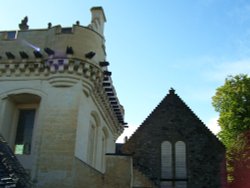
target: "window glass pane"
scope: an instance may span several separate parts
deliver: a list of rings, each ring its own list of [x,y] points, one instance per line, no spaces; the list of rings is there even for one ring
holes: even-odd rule
[[[92,117],[91,116],[89,131],[89,135],[88,152],[88,163],[94,167],[95,167],[96,157],[96,151],[97,145],[96,147],[97,141],[97,133],[98,129],[97,128],[97,124],[94,118]]]
[[[7,39],[16,39],[16,36],[17,32],[15,31],[9,31],[7,34]]]
[[[185,178],[187,177],[186,168],[186,146],[184,142],[180,141],[178,141],[177,143],[176,141],[175,148],[175,161],[176,159],[175,163],[176,167],[175,165],[176,178]]]
[[[169,181],[162,181],[161,184],[161,188],[173,188],[173,182]]]
[[[105,167],[105,160],[106,150],[107,144],[107,140],[105,136],[105,134],[103,131],[102,140],[102,168],[104,171]]]
[[[95,137],[95,127],[92,123],[90,126],[89,135],[89,143],[88,148],[89,146],[88,150],[88,154],[89,158],[88,160],[91,165],[93,163],[94,153],[94,143],[95,139],[94,141]]]
[[[178,181],[174,184],[177,185],[174,187],[179,188],[186,188],[187,186],[187,182],[185,181]]]
[[[30,154],[32,139],[32,135],[34,124],[35,113],[35,109],[23,109],[25,110],[20,110],[19,115],[17,127],[17,130],[15,142],[15,154]]]
[[[161,171],[161,175],[163,179],[169,179],[173,178],[172,163],[172,147],[170,142],[166,141],[164,141],[161,146],[161,166],[162,164],[161,169],[162,167]]]

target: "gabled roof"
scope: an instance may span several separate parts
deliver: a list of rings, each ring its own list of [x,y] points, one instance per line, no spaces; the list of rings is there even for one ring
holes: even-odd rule
[[[129,142],[132,140],[136,140],[140,135],[143,131],[144,129],[148,129],[146,128],[154,125],[155,129],[162,129],[167,130],[171,129],[171,126],[178,126],[176,122],[180,120],[180,118],[182,122],[184,121],[187,123],[182,123],[189,127],[192,126],[202,134],[204,134],[214,141],[217,142],[224,148],[224,146],[220,141],[206,126],[192,110],[185,103],[175,92],[175,90],[171,88],[168,93],[163,99],[148,116],[144,121],[138,128],[130,138],[128,141]],[[162,121],[164,121],[164,125],[162,125]],[[195,122],[191,125],[190,122]],[[158,123],[159,120],[160,123]]]
[[[215,185],[220,181],[221,165],[223,165],[225,151],[225,147],[223,145],[218,139],[205,125],[183,101],[175,92],[172,88],[164,99],[160,102],[144,121],[141,125],[125,144],[121,148],[122,153],[132,155],[133,159],[133,165],[151,179],[159,186],[159,179],[161,177],[161,170],[162,166],[161,161],[161,146],[164,141],[170,142],[172,148],[176,149],[176,143],[180,141],[185,143],[187,150],[187,160],[190,177],[188,181],[199,183],[201,187],[208,184]],[[204,172],[210,178],[204,184],[204,180],[197,177]]]

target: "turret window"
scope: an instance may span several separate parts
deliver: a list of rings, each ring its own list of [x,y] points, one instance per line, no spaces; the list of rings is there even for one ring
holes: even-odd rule
[[[18,119],[16,136],[15,141],[15,146],[14,150],[15,154],[30,154],[31,152],[32,135],[33,131],[35,116],[35,109],[19,109],[19,115]]]
[[[108,134],[106,128],[103,128],[102,135],[102,157],[101,161],[102,165],[102,171],[105,171],[105,157],[107,150],[107,144]]]
[[[4,98],[0,101],[1,105],[2,118],[0,121],[0,129],[1,133],[6,140],[9,144],[15,154],[23,159],[25,154],[25,157],[29,157],[32,155],[34,147],[33,148],[35,137],[35,133],[37,129],[37,119],[39,115],[39,109],[41,97],[37,95],[29,93],[22,93],[18,94],[11,94]]]
[[[90,118],[89,132],[88,147],[88,164],[95,168],[96,167],[96,163],[99,156],[97,154],[97,147],[99,142],[98,137],[99,139],[98,135],[100,134],[99,127],[100,129],[100,122],[97,115],[96,114],[92,112]]]
[[[97,140],[96,142],[97,136],[97,125],[93,122],[91,120],[89,130],[89,136],[88,153],[88,163],[94,167],[95,166],[95,162],[96,148]]]

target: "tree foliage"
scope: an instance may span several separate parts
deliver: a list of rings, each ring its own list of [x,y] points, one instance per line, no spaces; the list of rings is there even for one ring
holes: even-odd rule
[[[243,177],[243,174],[248,175],[250,174],[250,168],[244,168],[250,165],[250,146],[249,148],[250,140],[250,87],[250,78],[246,75],[241,74],[239,75],[226,77],[225,84],[217,89],[212,103],[215,108],[220,114],[218,122],[221,128],[221,131],[218,135],[222,141],[225,145],[227,150],[227,161],[228,179],[232,187],[239,187],[239,183],[243,184],[247,182]],[[240,172],[245,172],[240,174],[241,178],[236,174]]]
[[[250,129],[250,79],[247,75],[239,74],[241,75],[227,77],[224,85],[218,88],[214,97],[213,98],[213,103],[212,103],[215,108],[215,110],[219,112],[220,116],[218,121],[221,128],[221,133],[220,131],[219,136],[227,148],[230,149],[234,145],[236,140],[241,134]]]

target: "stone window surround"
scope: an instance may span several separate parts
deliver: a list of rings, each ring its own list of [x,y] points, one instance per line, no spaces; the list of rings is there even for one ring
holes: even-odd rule
[[[89,132],[88,136],[89,134],[88,145],[88,161],[89,165],[93,166],[94,167],[95,167],[96,155],[97,141],[98,129],[98,125],[96,121],[91,118],[89,125]]]
[[[102,165],[102,170],[104,173],[106,166],[106,156],[105,158],[107,151],[107,142],[109,135],[107,129],[106,131],[106,127],[103,127],[102,130],[102,157],[101,161]]]
[[[3,98],[3,102],[4,100],[6,104],[6,107],[10,107],[10,105],[12,106],[9,111],[9,114],[4,114],[3,118],[4,117],[6,117],[10,119],[8,125],[2,125],[2,128],[7,128],[7,126],[10,126],[10,130],[8,135],[5,136],[7,136],[7,140],[10,145],[11,148],[14,149],[14,146],[16,135],[17,126],[19,114],[19,109],[35,109],[36,111],[35,117],[33,130],[33,134],[36,127],[37,121],[38,111],[41,98],[41,97],[35,94],[27,93],[19,93],[15,94],[10,94],[6,96],[8,97]],[[34,140],[33,137],[32,140]]]
[[[106,166],[106,154],[108,149],[109,133],[108,128],[102,125],[98,114],[94,111],[92,111],[90,115],[88,141],[88,150],[87,163],[91,166],[96,169],[98,169],[102,172],[105,172]]]
[[[11,140],[13,140],[13,142],[11,143],[13,143],[12,147],[14,152],[15,152],[15,141],[17,133],[17,129],[20,110],[30,109],[35,110],[35,115],[33,127],[32,133],[32,137],[31,150],[30,152],[32,152],[32,147],[34,140],[33,135],[34,137],[34,129],[36,124],[37,116],[38,104],[20,104],[18,105],[19,104],[15,105],[15,109],[13,123],[11,126],[13,131],[11,132],[15,133],[11,135]],[[19,155],[21,154],[17,154],[15,155]]]

